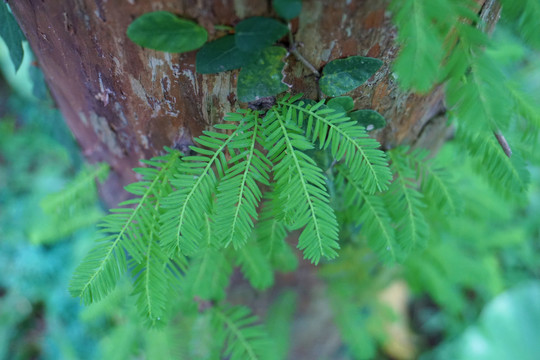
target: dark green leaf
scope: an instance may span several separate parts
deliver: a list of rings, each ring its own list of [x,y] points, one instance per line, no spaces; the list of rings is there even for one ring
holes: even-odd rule
[[[177,53],[192,51],[202,46],[207,40],[207,31],[202,27],[191,21],[180,18],[169,12],[163,11],[147,13],[138,18],[128,27],[127,34],[131,40],[141,46],[152,49],[166,52]]]
[[[273,0],[273,6],[278,15],[282,18],[288,20],[292,19],[296,17],[300,14],[302,7],[302,0]]]
[[[228,35],[206,44],[198,51],[196,58],[196,69],[198,73],[205,74],[217,73],[240,68],[253,59],[256,54],[239,50],[235,43],[235,35]]]
[[[0,2],[0,35],[6,44],[10,54],[10,56],[16,71],[18,70],[22,62],[24,53],[22,43],[25,39],[25,38],[13,16],[9,11],[7,6],[4,2]]]
[[[341,96],[343,97],[338,97],[330,99],[327,103],[328,107],[333,109],[337,112],[341,112],[346,113],[352,110],[354,106],[354,102],[352,98],[348,96]]]
[[[253,17],[242,21],[236,26],[236,44],[239,49],[251,52],[264,49],[266,47],[270,46],[285,35],[288,31],[287,26],[274,19],[262,17]]]
[[[359,125],[361,125],[365,127],[367,131],[384,128],[386,125],[386,121],[384,117],[376,111],[367,109],[361,110],[354,111],[348,114],[351,120],[357,121]]]
[[[288,89],[287,85],[282,82],[282,70],[284,66],[282,59],[286,54],[286,49],[279,47],[268,47],[260,53],[260,55],[256,60],[241,69],[238,79],[237,91],[239,100],[243,102],[247,102],[255,100],[262,97],[272,96],[280,93]]]
[[[323,70],[323,75],[319,82],[321,90],[328,96],[338,96],[353,90],[361,85],[371,77],[382,66],[382,61],[378,59],[358,56],[354,56],[344,59],[340,59],[332,61],[325,66]]]

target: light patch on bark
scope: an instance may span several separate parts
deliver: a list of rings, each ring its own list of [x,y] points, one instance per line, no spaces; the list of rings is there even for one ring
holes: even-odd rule
[[[99,79],[100,91],[99,93],[95,95],[95,98],[100,101],[105,105],[103,106],[107,106],[109,102],[109,95],[114,95],[114,92],[110,89],[104,86],[103,83],[102,79],[102,75],[100,72],[98,75]]]
[[[296,35],[296,40],[304,44],[304,46],[301,51],[304,57],[310,62],[317,58],[322,61],[326,61],[329,59],[333,44],[327,54],[326,60],[320,54],[324,51],[325,43],[322,38],[321,33],[318,28],[319,26],[319,21],[324,15],[324,8],[322,2],[316,1],[312,2],[303,2],[303,10],[299,19],[299,29]],[[311,62],[316,68],[319,66],[319,62]]]
[[[192,84],[193,89],[197,92],[198,90],[198,86],[195,75],[194,74],[192,70],[187,69],[183,69],[181,72]]]
[[[238,17],[242,19],[246,17],[246,1],[244,0],[234,0],[234,6],[235,12]]]
[[[234,75],[231,73],[219,73],[212,77],[204,76],[201,85],[203,94],[201,108],[203,109],[202,113],[205,123],[208,126],[221,122],[221,117],[227,113],[233,111],[232,105],[228,100],[228,96],[234,91],[231,79]]]
[[[150,57],[149,60],[148,64],[151,70],[152,81],[154,82],[156,79],[158,71],[158,68],[164,65],[165,62],[161,59],[153,57]]]
[[[88,125],[88,120],[85,114],[83,114],[85,113],[81,111],[77,113],[79,114],[78,115],[82,123],[87,127]]]
[[[322,51],[321,55],[321,59],[325,62],[327,62],[330,58],[332,52],[335,46],[336,41],[332,41],[330,44],[329,48],[326,49]]]
[[[140,138],[140,143],[145,149],[149,149],[149,144],[148,137],[140,130],[138,130],[139,140]]]
[[[121,148],[117,142],[116,135],[111,129],[108,123],[106,118],[99,116],[94,112],[91,112],[89,118],[90,125],[91,125],[93,130],[98,137],[106,146],[111,153],[118,157],[122,157],[123,153]]]
[[[120,76],[122,75],[122,69],[121,71],[122,65],[117,57],[113,57],[113,60],[115,64],[115,70],[114,68],[115,75]]]
[[[142,100],[142,101],[147,102],[146,97],[146,92],[143,87],[141,83],[132,76],[129,77],[129,78],[131,86],[132,89],[134,94]]]
[[[171,71],[174,71],[172,60],[172,56],[171,53],[164,53],[164,60],[167,64],[168,66]]]
[[[125,115],[121,105],[119,102],[115,102],[114,105],[114,109],[116,113],[120,119],[122,123],[121,122],[122,127],[124,127],[128,125],[128,121]]]

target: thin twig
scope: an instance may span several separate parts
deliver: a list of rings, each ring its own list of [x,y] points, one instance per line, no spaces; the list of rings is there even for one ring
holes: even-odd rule
[[[494,131],[494,135],[499,143],[505,154],[510,158],[512,154],[512,151],[508,143],[503,134],[499,131]]]
[[[318,70],[306,59],[302,56],[300,52],[298,51],[296,42],[294,40],[292,33],[291,25],[289,22],[289,30],[288,34],[289,38],[289,52],[291,53],[301,62],[316,76],[317,80],[319,79],[321,75],[320,74]]]
[[[314,74],[316,83],[317,85],[317,89],[318,99],[321,99],[323,96],[322,92],[320,89],[318,82],[321,76],[320,72],[298,51],[297,44],[294,40],[292,33],[292,28],[291,23],[288,24],[289,30],[288,34],[289,40],[289,52],[294,55],[297,60],[298,60],[307,68]]]
[[[334,159],[328,168],[325,172],[326,174],[330,175],[332,171],[332,170],[337,163],[338,161],[335,159]]]
[[[294,44],[289,47],[290,54],[291,53],[301,62],[316,76],[317,80],[319,79],[321,75],[320,74],[318,70],[310,63],[305,59],[297,49],[295,44]]]

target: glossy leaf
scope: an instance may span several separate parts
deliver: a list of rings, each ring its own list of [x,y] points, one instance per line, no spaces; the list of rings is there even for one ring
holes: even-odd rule
[[[378,59],[358,56],[355,56],[344,59],[333,60],[324,67],[322,76],[319,83],[321,89],[327,96],[338,96],[353,90],[361,85],[369,79],[382,66],[382,61]]]
[[[198,73],[205,74],[217,73],[240,68],[253,59],[256,54],[240,50],[236,45],[235,39],[235,35],[228,35],[214,41],[207,43],[198,51],[196,58],[196,70]]]
[[[272,4],[275,10],[280,17],[286,20],[289,20],[295,18],[300,14],[302,7],[302,0],[273,0]]]
[[[8,47],[10,56],[16,71],[18,70],[23,60],[23,55],[24,55],[22,43],[25,39],[25,38],[13,16],[8,9],[7,4],[0,2],[0,36],[4,41]]]
[[[348,115],[351,119],[355,121],[360,125],[366,128],[367,131],[384,128],[386,125],[386,121],[384,117],[376,111],[368,109],[358,110],[349,113]]]
[[[341,112],[346,113],[354,109],[354,102],[352,98],[348,96],[340,96],[342,97],[338,97],[330,99],[327,103],[328,107],[333,109],[337,112]]]
[[[261,50],[274,44],[278,40],[287,34],[288,30],[287,26],[274,19],[262,17],[252,17],[242,21],[235,27],[236,33],[235,37],[237,46],[240,50],[251,52]]]
[[[144,14],[138,18],[128,27],[127,34],[132,41],[141,46],[152,49],[166,52],[177,53],[188,52],[200,48],[207,40],[207,31],[202,27],[191,21],[180,18],[169,12],[163,11],[157,11]]]
[[[249,102],[264,97],[275,95],[287,90],[288,86],[282,82],[282,70],[284,66],[282,59],[286,54],[286,49],[279,47],[269,47],[262,51],[256,60],[243,67],[239,75],[237,87],[238,97],[241,102]]]

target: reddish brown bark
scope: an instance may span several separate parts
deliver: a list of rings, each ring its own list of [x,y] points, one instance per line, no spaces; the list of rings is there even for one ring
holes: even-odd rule
[[[38,59],[54,98],[90,162],[105,161],[111,164],[114,171],[113,179],[105,188],[105,198],[112,206],[125,195],[119,188],[135,179],[130,169],[139,165],[137,160],[159,154],[164,146],[186,145],[204,129],[222,120],[224,114],[239,106],[235,93],[237,71],[213,75],[200,75],[195,72],[195,52],[183,54],[168,54],[140,48],[126,37],[126,28],[137,16],[154,10],[167,10],[196,21],[209,31],[211,39],[222,35],[214,30],[214,24],[234,25],[243,18],[256,15],[273,16],[271,1],[253,0],[30,0],[11,0],[10,5]],[[396,32],[387,9],[388,2],[379,0],[304,0],[302,15],[292,23],[296,40],[303,45],[298,48],[304,57],[319,70],[330,60],[355,55],[381,58],[384,63],[383,68],[364,85],[351,93],[357,108],[370,108],[379,111],[388,121],[388,127],[374,135],[388,148],[401,143],[413,143],[421,133],[427,146],[434,146],[445,133],[445,119],[437,116],[443,107],[443,90],[437,86],[430,94],[422,96],[400,90],[391,71],[391,65],[399,50],[394,42]],[[331,355],[339,345],[332,332],[327,308],[310,302],[299,316],[305,320],[318,318],[318,326],[311,326],[310,322],[299,323],[295,358],[317,358]],[[312,98],[316,97],[315,79],[310,71],[289,55],[286,81],[291,84],[294,93],[302,92]],[[279,285],[302,287],[301,302],[314,297],[325,289],[316,281],[311,266],[302,266],[300,271],[281,280]],[[302,348],[303,341],[319,345]]]
[[[195,52],[180,55],[163,53],[140,48],[126,37],[126,28],[138,15],[155,10],[166,10],[193,19],[207,28],[212,39],[220,35],[213,28],[214,24],[233,25],[243,18],[256,15],[273,15],[268,1],[198,0],[169,2],[157,1],[53,0],[18,0],[9,3],[39,61],[54,97],[88,159],[93,162],[106,161],[112,165],[115,177],[105,196],[111,204],[119,200],[118,186],[135,180],[130,169],[138,165],[138,160],[158,154],[164,146],[189,143],[192,136],[222,119],[224,114],[238,107],[235,94],[237,71],[214,75],[195,74]],[[381,112],[389,121],[389,127],[377,136],[388,146],[414,139],[425,121],[437,112],[443,94],[439,89],[426,97],[400,92],[389,69],[397,51],[394,41],[395,31],[386,10],[386,3],[378,0],[360,1],[305,1],[302,14],[296,25],[296,40],[304,44],[300,50],[319,70],[328,60],[353,55],[364,55],[381,58],[385,65],[372,79],[352,94],[359,108],[372,108]],[[294,92],[303,92],[309,96],[315,96],[314,79],[304,66],[290,56],[287,79]]]

